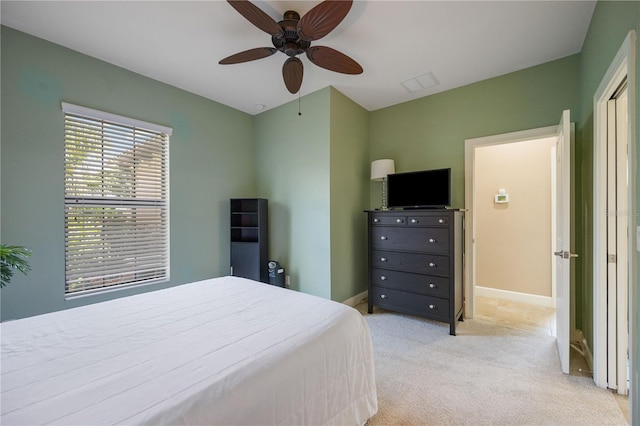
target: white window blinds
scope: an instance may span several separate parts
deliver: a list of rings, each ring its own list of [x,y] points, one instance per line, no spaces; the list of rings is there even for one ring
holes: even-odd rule
[[[76,295],[108,289],[169,280],[168,146],[171,129],[69,104],[63,103],[62,108],[65,114],[65,225],[66,295]]]

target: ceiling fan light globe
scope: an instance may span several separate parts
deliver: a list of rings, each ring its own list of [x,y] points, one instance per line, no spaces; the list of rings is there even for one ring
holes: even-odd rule
[[[283,51],[287,56],[292,57],[296,56],[301,53],[303,53],[304,52],[300,49],[298,44],[294,42],[286,42],[283,47]]]

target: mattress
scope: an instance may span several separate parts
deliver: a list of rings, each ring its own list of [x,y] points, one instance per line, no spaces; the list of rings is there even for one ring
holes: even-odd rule
[[[197,425],[321,425],[363,425],[377,410],[377,404],[372,347],[368,326],[359,312],[348,306],[317,297],[236,277],[221,277],[53,313],[2,323],[1,388],[1,425],[63,424],[68,425],[146,424]]]

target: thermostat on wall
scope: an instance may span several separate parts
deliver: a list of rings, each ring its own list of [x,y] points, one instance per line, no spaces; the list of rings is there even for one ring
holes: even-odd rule
[[[508,203],[509,201],[509,194],[506,193],[505,189],[499,189],[498,194],[495,195],[494,203]]]

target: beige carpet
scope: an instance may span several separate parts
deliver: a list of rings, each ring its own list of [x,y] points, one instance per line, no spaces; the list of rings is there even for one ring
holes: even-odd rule
[[[449,336],[449,325],[376,309],[373,315],[364,314],[371,330],[374,348],[379,411],[367,424],[371,426],[391,425],[625,425],[626,421],[611,392],[596,387],[590,378],[563,375],[560,370],[558,354],[553,337],[506,327],[479,320],[467,320],[459,325],[456,336]],[[366,308],[360,304],[361,313]]]

